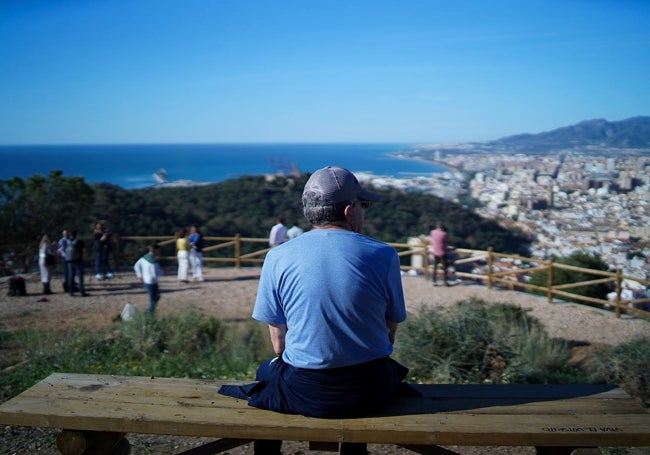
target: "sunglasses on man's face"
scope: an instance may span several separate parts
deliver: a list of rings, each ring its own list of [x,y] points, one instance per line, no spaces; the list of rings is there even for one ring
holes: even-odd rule
[[[363,209],[368,209],[371,205],[371,201],[363,200],[358,200],[359,203]]]

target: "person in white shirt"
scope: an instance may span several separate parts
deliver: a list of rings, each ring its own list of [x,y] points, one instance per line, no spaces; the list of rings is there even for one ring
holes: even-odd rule
[[[269,236],[269,246],[272,248],[279,245],[283,243],[287,240],[287,228],[284,224],[285,221],[283,217],[279,217],[276,225],[274,225],[271,229]]]
[[[160,252],[160,247],[157,243],[149,246],[148,253],[141,257],[134,265],[134,270],[138,278],[141,278],[149,296],[149,305],[147,309],[147,315],[153,315],[156,305],[160,298],[160,292],[158,282],[158,277],[163,273],[157,260]]]
[[[292,227],[288,229],[287,234],[287,239],[290,240],[300,235],[304,232],[302,228],[299,226],[298,221],[294,221],[294,225]]]

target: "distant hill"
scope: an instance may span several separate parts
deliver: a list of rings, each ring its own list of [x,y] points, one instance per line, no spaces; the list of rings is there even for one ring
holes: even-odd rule
[[[414,150],[404,154],[406,155],[436,162],[438,153],[453,154],[459,153],[468,154],[516,153],[531,154],[542,154],[563,152],[569,150],[594,154],[602,154],[621,153],[644,156],[650,155],[650,116],[639,116],[619,121],[609,121],[605,119],[586,120],[574,125],[536,134],[521,134],[490,141],[466,143],[444,144],[425,144],[416,146]]]
[[[603,148],[650,148],[650,116],[640,116],[618,121],[610,121],[603,119],[586,120],[574,125],[560,128],[550,131],[537,134],[522,134],[506,137],[489,142],[490,146],[507,149],[520,149],[528,151],[548,151],[571,148],[585,148],[595,146]]]

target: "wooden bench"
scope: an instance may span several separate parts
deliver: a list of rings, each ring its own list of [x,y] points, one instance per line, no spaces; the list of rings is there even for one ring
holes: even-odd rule
[[[313,442],[320,449],[338,450],[338,443],[345,441],[398,445],[422,454],[453,454],[440,446],[536,446],[539,453],[557,454],[572,453],[576,448],[650,446],[650,412],[616,386],[600,385],[415,385],[423,396],[401,398],[378,416],[353,419],[321,419],[279,414],[250,407],[246,402],[218,394],[217,390],[223,382],[202,380],[55,373],[14,398],[0,405],[0,424],[63,429],[57,438],[57,446],[63,454],[98,453],[128,453],[129,444],[123,436],[127,433],[155,434],[223,438],[213,443],[190,450],[187,454],[220,453],[256,439],[276,439]]]

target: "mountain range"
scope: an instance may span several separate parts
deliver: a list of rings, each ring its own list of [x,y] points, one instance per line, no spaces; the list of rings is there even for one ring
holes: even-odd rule
[[[482,145],[511,151],[542,152],[548,152],[569,149],[615,148],[620,149],[650,149],[650,116],[639,116],[619,121],[609,121],[605,119],[596,119],[583,121],[572,126],[568,126],[537,134],[522,134],[505,137]]]

